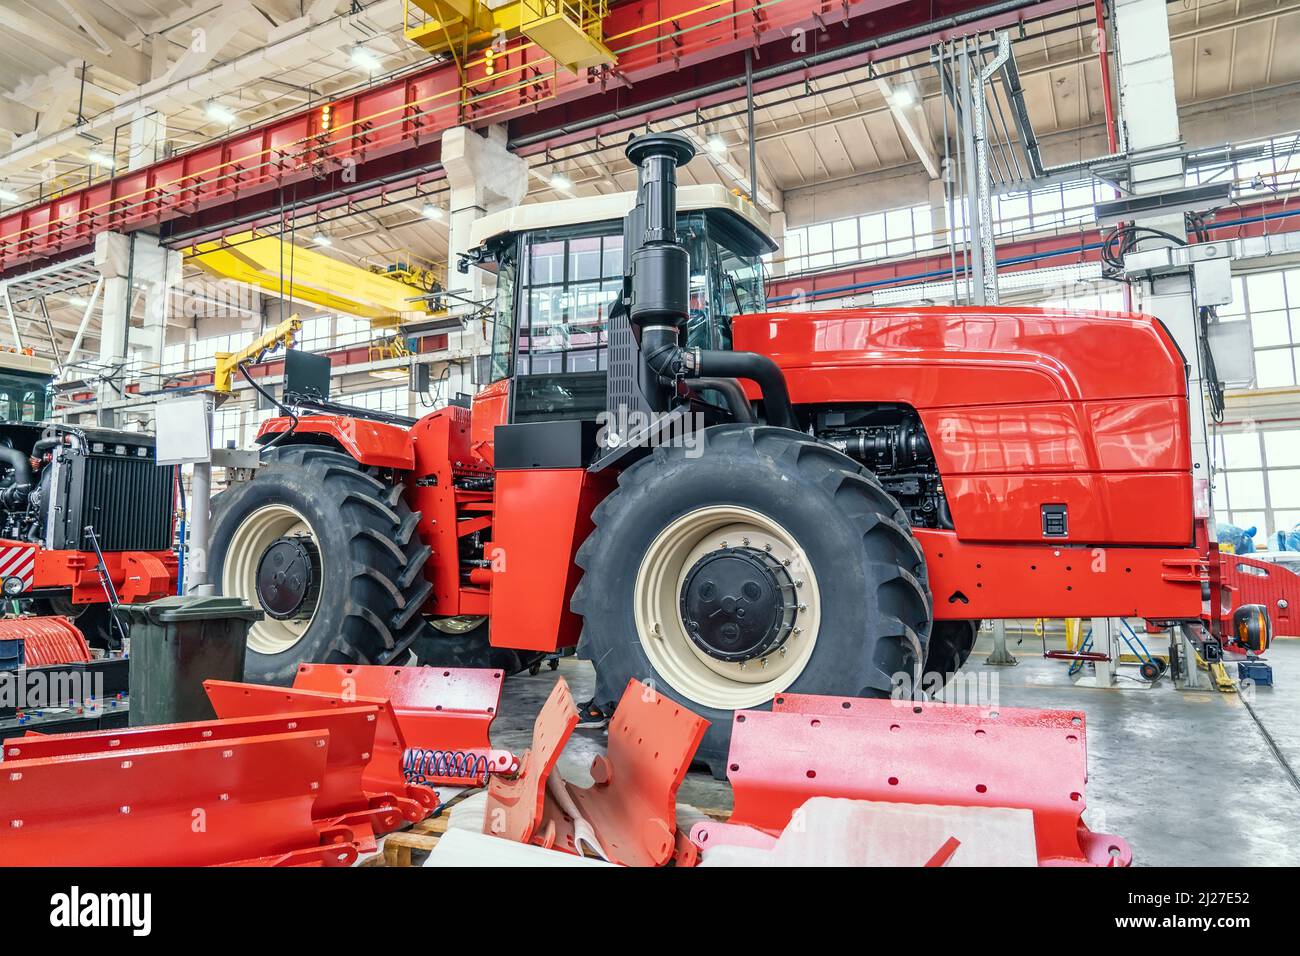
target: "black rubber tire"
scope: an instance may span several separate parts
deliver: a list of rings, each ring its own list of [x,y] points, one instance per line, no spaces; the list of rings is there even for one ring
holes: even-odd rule
[[[419,611],[433,588],[421,573],[431,551],[415,533],[420,514],[411,511],[402,498],[402,485],[390,485],[363,471],[355,460],[340,452],[314,445],[269,449],[254,478],[217,495],[213,501],[209,566],[213,586],[221,594],[222,572],[230,544],[240,524],[262,505],[277,503],[294,507],[310,527],[322,556],[324,579],[312,623],[297,643],[281,653],[265,654],[248,649],[244,675],[251,682],[289,684],[300,662],[386,664],[398,657],[427,627]],[[257,607],[257,595],[244,595]]]
[[[822,623],[813,655],[787,690],[794,693],[889,697],[897,673],[915,676],[929,633],[932,607],[923,554],[900,508],[869,471],[839,452],[796,431],[768,426],[727,424],[705,430],[702,455],[690,457],[683,448],[661,447],[620,474],[617,488],[594,511],[595,528],[578,552],[577,562],[584,571],[571,608],[585,619],[578,655],[592,661],[597,672],[597,703],[617,703],[630,678],[654,682],[658,689],[711,722],[695,758],[724,777],[734,711],[705,706],[690,699],[656,673],[637,636],[632,596],[641,559],[658,533],[675,518],[710,505],[735,505],[768,515],[798,541],[808,557],[822,593]],[[770,709],[770,700],[755,709]]]
[[[964,664],[972,651],[981,622],[977,620],[939,620],[934,622],[927,649],[925,668],[925,685],[927,690],[933,691],[941,689]]]
[[[515,650],[491,645],[489,641],[490,620],[486,619],[472,630],[454,634],[443,632],[432,626],[426,627],[410,646],[417,660],[422,666],[470,668],[489,668],[501,670],[509,676],[527,669],[534,660],[541,660],[541,652]]]

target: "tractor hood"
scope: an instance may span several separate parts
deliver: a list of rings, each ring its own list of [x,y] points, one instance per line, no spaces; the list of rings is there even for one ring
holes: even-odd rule
[[[1071,401],[1145,397],[1186,397],[1186,362],[1159,320],[1142,314],[992,307],[904,309],[853,309],[830,312],[772,313],[738,317],[734,324],[734,348],[769,354],[789,374],[796,370],[853,371],[853,400],[907,401],[918,408],[948,405]],[[792,399],[797,403],[847,400],[822,393],[813,377],[791,374]],[[893,380],[900,378],[907,382],[905,400]],[[800,394],[799,381],[820,394]]]

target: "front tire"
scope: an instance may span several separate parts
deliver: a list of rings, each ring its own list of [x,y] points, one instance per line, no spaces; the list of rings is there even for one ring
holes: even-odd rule
[[[734,709],[767,708],[780,692],[887,697],[902,675],[915,682],[930,630],[931,605],[923,554],[898,506],[869,471],[833,449],[793,430],[751,425],[724,425],[706,429],[698,457],[685,448],[661,447],[620,474],[619,487],[594,510],[595,528],[576,557],[584,573],[571,605],[585,620],[578,652],[596,666],[598,703],[617,702],[630,677],[646,682],[711,721],[696,757],[721,776],[725,769]]]
[[[431,549],[414,533],[420,516],[404,504],[401,484],[389,485],[363,471],[355,460],[339,451],[313,446],[273,448],[253,479],[226,491],[214,498],[209,566],[210,580],[219,594],[241,597],[267,615],[250,627],[245,672],[249,681],[289,684],[301,662],[387,664],[413,643],[426,626],[419,611],[433,588],[422,573]]]

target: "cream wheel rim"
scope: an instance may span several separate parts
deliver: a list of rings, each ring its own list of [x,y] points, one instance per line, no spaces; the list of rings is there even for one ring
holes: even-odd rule
[[[314,538],[313,531],[304,517],[289,505],[267,504],[253,511],[240,525],[230,541],[222,571],[222,594],[229,596],[240,597],[256,608],[261,608],[257,587],[257,571],[262,555],[270,545],[281,537],[298,534]],[[309,628],[315,616],[315,608],[306,618],[279,620],[267,616],[250,627],[247,640],[247,648],[261,654],[277,654],[288,650],[297,644]],[[324,559],[322,555],[322,577],[324,577]]]
[[[804,549],[778,522],[756,511],[736,506],[709,506],[676,518],[657,535],[641,561],[634,588],[634,612],[639,641],[660,679],[696,703],[724,710],[758,706],[787,688],[798,678],[812,657],[820,626],[820,597],[817,580]],[[702,557],[714,551],[741,547],[759,550],[779,561],[796,588],[797,610],[792,631],[778,649],[745,662],[723,661],[705,652],[688,635],[680,613],[680,596],[689,571]]]

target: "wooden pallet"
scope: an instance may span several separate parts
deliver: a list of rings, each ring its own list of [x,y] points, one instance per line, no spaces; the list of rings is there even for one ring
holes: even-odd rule
[[[422,865],[425,855],[435,847],[441,835],[447,831],[450,818],[450,807],[446,807],[440,815],[412,825],[407,829],[390,833],[381,839],[379,851],[361,862],[360,867],[388,867],[407,868]],[[700,812],[713,819],[724,820],[731,816],[729,811],[713,808],[702,808]],[[414,862],[412,853],[420,853],[419,863]]]

